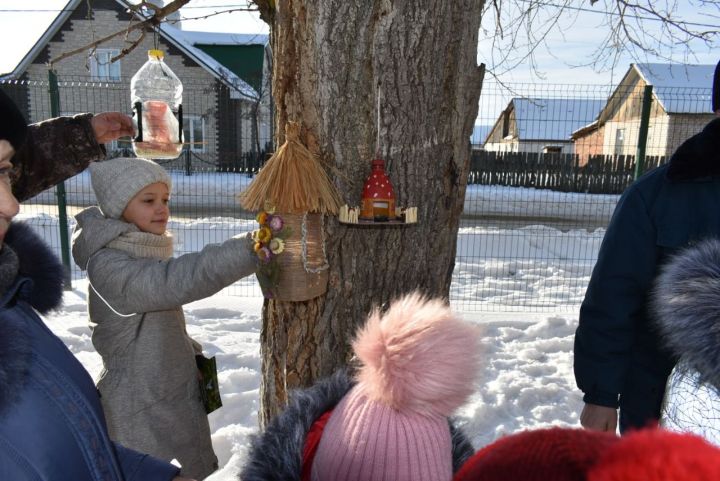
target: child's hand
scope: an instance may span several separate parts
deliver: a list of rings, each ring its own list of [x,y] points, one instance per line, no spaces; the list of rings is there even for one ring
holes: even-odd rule
[[[118,112],[105,112],[93,116],[90,121],[97,141],[99,143],[106,143],[117,139],[124,136],[133,136],[134,132],[132,120],[129,116]]]

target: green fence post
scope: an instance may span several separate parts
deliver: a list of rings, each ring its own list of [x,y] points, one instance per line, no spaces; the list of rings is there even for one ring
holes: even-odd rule
[[[641,115],[638,141],[636,154],[634,179],[636,179],[642,175],[644,170],[644,165],[649,127],[650,110],[652,99],[652,95],[653,85],[645,85],[643,93]]]
[[[64,269],[64,290],[72,290],[72,284],[70,260],[69,239],[67,216],[66,194],[64,182],[60,182],[56,187],[57,200],[58,204],[58,214],[60,242],[61,257]],[[51,113],[51,117],[55,117],[59,116],[60,106],[58,82],[56,72],[49,68],[48,74],[49,80],[49,88]]]

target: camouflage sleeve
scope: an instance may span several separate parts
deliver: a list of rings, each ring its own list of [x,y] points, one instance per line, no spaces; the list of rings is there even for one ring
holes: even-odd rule
[[[91,162],[105,157],[105,148],[96,141],[90,121],[93,115],[88,113],[69,117],[59,117],[30,125],[25,145],[18,151],[13,159],[15,167],[13,174],[13,194],[21,202],[84,170]]]

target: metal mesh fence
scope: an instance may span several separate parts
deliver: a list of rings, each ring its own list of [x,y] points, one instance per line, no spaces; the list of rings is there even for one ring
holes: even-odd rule
[[[638,176],[665,162],[683,141],[701,130],[712,119],[710,79],[703,86],[683,85],[682,73],[676,73],[675,87],[655,88],[647,98],[644,86],[638,78],[618,87],[595,85],[500,84],[486,81],[480,99],[479,116],[472,138],[473,154],[450,299],[463,310],[538,311],[576,310],[583,298],[605,230],[621,192]],[[644,143],[645,156],[640,166],[636,156]]]
[[[710,90],[690,87],[665,90],[652,96],[644,133],[641,119],[644,91],[633,84],[624,89],[606,86],[544,85],[502,85],[486,81],[481,97],[478,123],[471,139],[473,158],[458,241],[457,257],[451,289],[451,303],[463,311],[541,311],[576,310],[583,297],[605,229],[621,192],[636,175],[638,147],[644,136],[646,160],[641,171],[664,163],[682,141],[699,131],[709,120]],[[252,215],[242,210],[234,199],[269,154],[270,109],[251,110],[254,106],[232,101],[224,86],[183,79],[188,116],[200,120],[188,128],[198,128],[179,159],[164,163],[174,178],[171,230],[175,236],[177,256],[255,228]],[[60,79],[60,113],[115,110],[128,111],[129,82],[95,84],[78,79]],[[58,210],[53,189],[24,204],[20,215],[40,230],[53,247],[59,250]],[[0,85],[16,99],[33,122],[51,117],[47,82],[15,82]],[[75,227],[72,215],[95,201],[86,172],[65,182],[70,228]],[[223,291],[232,295],[260,296],[255,279],[246,279]],[[130,145],[121,142],[107,146],[110,157],[130,153]],[[73,279],[80,279],[84,274],[73,266]]]

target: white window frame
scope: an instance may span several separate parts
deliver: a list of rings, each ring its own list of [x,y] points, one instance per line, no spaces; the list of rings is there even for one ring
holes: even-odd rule
[[[192,152],[202,153],[206,153],[206,122],[204,116],[194,115],[183,115],[183,142],[187,144]],[[201,122],[202,139],[198,141],[194,138],[195,131],[194,127],[197,122]]]
[[[105,48],[99,48],[89,57],[89,64],[91,77],[93,81],[98,81],[119,82],[121,79],[121,65],[119,60],[111,63],[110,60],[121,53],[119,49]]]
[[[624,155],[625,135],[626,132],[624,127],[616,129],[615,134],[615,142],[614,151],[615,155]]]

